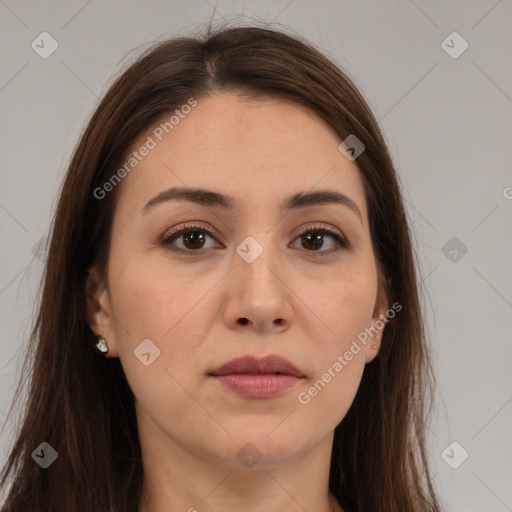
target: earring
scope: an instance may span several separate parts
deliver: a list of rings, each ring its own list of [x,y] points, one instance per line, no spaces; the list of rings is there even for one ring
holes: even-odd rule
[[[109,349],[108,350],[108,345],[106,340],[100,335],[101,336],[97,336],[97,343],[94,345],[97,350],[103,354],[107,354]]]

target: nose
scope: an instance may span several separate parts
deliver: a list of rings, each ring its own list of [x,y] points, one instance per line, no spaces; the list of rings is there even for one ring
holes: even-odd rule
[[[293,319],[293,309],[290,301],[293,295],[290,285],[284,271],[284,262],[280,256],[280,251],[260,242],[264,250],[253,260],[241,256],[242,252],[233,254],[233,266],[227,277],[227,297],[224,311],[225,321],[229,328],[237,330],[251,330],[262,333],[276,333],[284,331],[290,327]],[[254,241],[251,250],[255,250]]]

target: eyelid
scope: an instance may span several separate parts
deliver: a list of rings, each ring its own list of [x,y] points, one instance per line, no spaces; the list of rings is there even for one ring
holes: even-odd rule
[[[216,231],[210,226],[204,223],[196,221],[192,221],[189,223],[185,222],[184,224],[172,228],[166,231],[162,237],[164,240],[170,237],[174,234],[185,230],[189,230],[196,229],[205,231],[209,233],[214,232],[218,236]]]
[[[320,223],[322,222],[317,222],[312,225],[307,223],[300,226],[296,229],[295,237],[296,237],[310,231],[324,230],[337,235],[345,240],[346,238],[342,231],[335,227],[330,224]]]

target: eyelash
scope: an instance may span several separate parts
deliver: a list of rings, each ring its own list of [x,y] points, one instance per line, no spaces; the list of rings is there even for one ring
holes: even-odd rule
[[[177,239],[182,235],[194,232],[202,232],[213,238],[214,237],[205,225],[198,225],[194,223],[185,225],[164,235],[159,245],[175,253],[190,255],[198,255],[205,251],[201,249],[193,250],[171,247],[171,243]],[[338,243],[338,248],[328,251],[317,251],[304,249],[314,257],[322,257],[332,255],[342,250],[350,250],[352,246],[349,241],[341,236],[337,232],[320,225],[309,227],[298,234],[294,240],[308,233],[315,233],[330,236]]]

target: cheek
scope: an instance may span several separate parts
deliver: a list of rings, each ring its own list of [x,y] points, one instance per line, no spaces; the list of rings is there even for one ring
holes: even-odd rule
[[[176,418],[187,418],[187,422],[205,422],[200,408],[190,408],[190,390],[195,390],[195,367],[199,357],[197,350],[205,336],[202,329],[210,321],[205,315],[210,313],[204,308],[201,298],[205,293],[204,281],[214,281],[208,277],[191,283],[178,272],[173,273],[171,280],[168,268],[164,279],[165,269],[148,263],[148,259],[124,258],[111,266],[110,278],[114,309],[117,346],[122,367],[130,387],[136,398],[137,406],[143,408],[146,414],[155,420],[158,416],[162,424],[173,424]]]
[[[198,377],[204,369],[197,363],[206,364],[200,351],[218,311],[218,305],[214,303],[216,295],[207,291],[213,289],[220,279],[219,275],[206,274],[195,279],[179,271],[169,272],[168,264],[162,265],[149,262],[150,258],[125,257],[114,260],[118,263],[112,265],[110,277],[114,311],[117,347],[122,366],[131,387],[140,401],[144,403],[147,410],[160,407],[162,403],[174,403],[173,414],[185,414],[190,397],[183,389],[194,389]],[[144,356],[152,362],[146,367],[140,356],[150,351],[150,356]],[[183,405],[185,410],[177,410]]]
[[[149,258],[119,258],[119,264],[113,265],[110,277],[111,282],[112,296],[116,298],[113,306],[114,312],[126,328],[125,333],[121,332],[121,339],[124,339],[127,331],[138,337],[142,336],[163,342],[171,338],[175,338],[174,333],[187,326],[189,331],[198,325],[187,321],[188,314],[195,313],[201,303],[207,290],[213,287],[216,281],[215,276],[206,276],[202,278],[192,279],[178,270],[174,270],[170,273],[168,264],[155,263]]]
[[[334,428],[346,414],[353,401],[358,389],[365,366],[365,345],[357,338],[370,323],[375,305],[377,286],[377,275],[372,260],[359,259],[358,263],[346,268],[338,279],[329,281],[329,285],[315,291],[311,286],[301,292],[303,297],[308,297],[307,304],[311,311],[304,321],[303,328],[308,331],[307,338],[315,341],[315,348],[310,354],[315,361],[315,371],[307,387],[298,396],[298,403],[317,424],[319,430],[327,427]]]
[[[332,357],[333,354],[347,350],[351,343],[370,323],[374,309],[377,292],[377,276],[375,268],[369,260],[366,265],[360,260],[358,265],[350,265],[340,271],[338,276],[329,280],[323,280],[322,286],[314,287],[311,282],[304,281],[304,287],[296,292],[300,297],[304,297],[304,301],[310,309],[310,313],[301,328],[306,330],[310,329],[309,335],[311,339],[323,340],[322,351]]]

